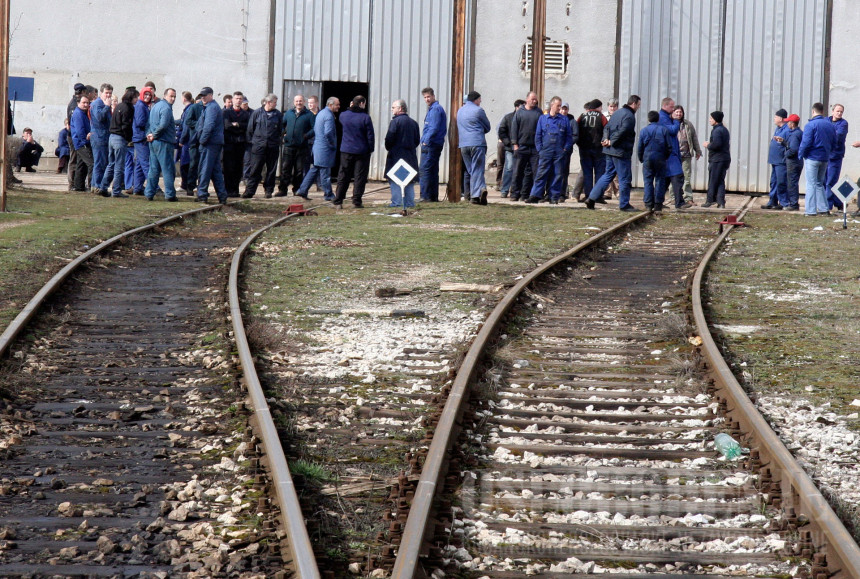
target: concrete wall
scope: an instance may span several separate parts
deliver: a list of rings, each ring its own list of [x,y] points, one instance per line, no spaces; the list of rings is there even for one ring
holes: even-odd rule
[[[545,81],[545,101],[556,94],[570,103],[571,113],[578,116],[582,111],[582,105],[596,97],[605,102],[614,95],[616,47],[617,7],[615,1],[581,0],[547,0],[547,36],[550,40],[568,42],[571,50],[568,73],[561,77],[548,77]],[[488,163],[495,157],[496,127],[502,116],[511,110],[514,99],[524,98],[529,89],[530,77],[520,67],[521,50],[532,30],[532,3],[521,0],[478,1],[475,31],[475,59],[474,88],[482,94],[482,105],[495,129],[488,136]]]
[[[848,145],[843,165],[843,174],[847,174],[855,180],[860,178],[860,149],[855,149],[850,146],[853,142],[860,140],[860,77],[857,73],[856,55],[860,52],[860,37],[857,33],[860,28],[860,12],[857,8],[856,0],[833,0],[830,70],[829,104],[839,103],[845,106],[845,118],[849,123],[849,130],[847,140]],[[808,114],[805,110],[801,116]]]
[[[204,85],[212,86],[217,94],[243,90],[254,107],[265,96],[268,81],[270,1],[266,0],[244,0],[201,3],[176,0],[153,0],[143,3],[106,0],[71,2],[64,0],[41,0],[37,6],[27,0],[11,0],[11,35],[9,75],[34,78],[34,103],[17,103],[15,124],[18,131],[29,125],[48,154],[53,154],[58,132],[62,129],[65,112],[76,82],[98,86],[106,81],[121,93],[126,86],[135,85],[139,90],[148,79],[156,84],[159,95],[169,86],[181,91],[188,90],[195,94]],[[177,117],[182,113],[180,98],[173,109]]]

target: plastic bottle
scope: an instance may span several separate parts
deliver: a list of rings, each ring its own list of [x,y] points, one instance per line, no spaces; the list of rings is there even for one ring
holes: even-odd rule
[[[729,434],[721,433],[714,438],[714,445],[717,450],[724,455],[727,459],[732,460],[738,457],[742,454],[742,450],[738,442],[728,435]]]

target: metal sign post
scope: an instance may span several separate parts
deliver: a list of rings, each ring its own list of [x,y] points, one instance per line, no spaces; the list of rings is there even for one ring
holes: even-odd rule
[[[392,182],[400,187],[401,193],[401,205],[402,209],[401,213],[404,217],[408,215],[406,206],[405,193],[406,186],[411,182],[418,173],[416,170],[403,159],[400,159],[389,171],[386,175]]]
[[[847,229],[847,218],[848,206],[853,198],[855,197],[860,189],[857,184],[846,176],[844,176],[832,187],[831,191],[843,202],[843,229]]]

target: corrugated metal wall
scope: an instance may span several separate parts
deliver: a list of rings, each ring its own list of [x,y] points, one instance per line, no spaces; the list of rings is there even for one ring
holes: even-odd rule
[[[385,155],[384,140],[391,115],[390,108],[393,100],[404,99],[408,106],[409,116],[415,119],[422,128],[426,110],[420,90],[427,86],[433,87],[437,98],[450,116],[450,92],[453,4],[452,0],[373,0],[370,88],[370,112],[374,121],[377,135],[377,152],[371,162],[371,177],[378,179],[384,178]],[[447,145],[440,161],[440,175],[447,180]]]
[[[732,135],[732,164],[727,181],[728,189],[740,191],[768,191],[770,178],[767,156],[768,143],[773,131],[772,116],[782,106],[806,119],[812,103],[823,98],[824,56],[827,0],[632,0],[623,2],[619,87],[619,99],[624,100],[631,93],[639,94],[644,99],[637,123],[640,128],[647,123],[645,111],[659,109],[661,97],[670,96],[683,106],[698,132],[700,141],[707,140],[710,130],[707,120],[711,110],[724,110],[726,124]],[[707,183],[707,166],[704,158],[694,165],[694,188],[703,189]],[[636,170],[636,183],[642,182]]]
[[[376,152],[371,159],[370,178],[382,180],[385,162],[384,138],[389,125],[391,102],[404,98],[409,108],[409,115],[422,125],[426,110],[420,91],[426,86],[434,87],[438,99],[449,114],[453,4],[452,0],[328,0],[291,0],[278,3],[275,30],[275,86],[298,87],[309,81],[369,82],[369,109],[377,135]],[[440,174],[447,177],[447,154],[443,152]]]
[[[827,0],[749,0],[727,2],[723,103],[727,126],[732,134],[732,167],[727,179],[727,189],[769,191],[770,168],[767,164],[767,147],[774,128],[772,121],[775,111],[781,108],[799,115],[803,125],[809,117],[812,103],[825,100],[824,76]]]
[[[277,3],[275,29],[275,75],[282,74],[281,78],[308,81],[368,82],[369,72],[370,38],[370,16],[371,0],[289,0]],[[281,85],[276,75],[274,86]]]

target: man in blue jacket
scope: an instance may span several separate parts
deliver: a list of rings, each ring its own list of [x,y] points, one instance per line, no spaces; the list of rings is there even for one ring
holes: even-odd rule
[[[636,123],[635,115],[641,104],[641,98],[637,95],[631,95],[628,99],[627,103],[613,114],[605,128],[605,137],[602,144],[606,162],[605,172],[594,186],[586,200],[586,207],[593,210],[596,203],[605,203],[602,196],[617,174],[619,182],[619,210],[624,211],[638,211],[629,202],[632,183],[632,166],[631,162],[634,146],[636,133],[635,129]]]
[[[539,203],[543,196],[548,181],[551,175],[550,189],[550,204],[558,204],[562,194],[563,181],[564,175],[563,168],[565,157],[572,149],[574,142],[571,124],[567,116],[561,113],[561,97],[555,96],[551,99],[549,112],[539,118],[535,136],[535,147],[539,155],[539,166],[529,198],[525,202],[530,204]]]
[[[644,183],[644,205],[649,209],[658,213],[663,211],[666,189],[666,167],[673,150],[672,136],[663,121],[663,115],[655,111],[649,111],[647,117],[650,124],[644,128],[640,134],[637,151],[639,160],[642,164]],[[676,208],[680,208],[676,203]]]
[[[686,208],[692,205],[685,204],[683,187],[684,181],[683,167],[678,136],[680,126],[681,110],[675,111],[675,101],[670,97],[664,97],[661,102],[661,109],[659,113],[659,123],[667,129],[671,148],[670,154],[666,161],[665,172],[665,177],[662,183],[664,190],[657,194],[661,201],[655,203],[655,210],[659,204],[661,211],[666,190],[671,183],[674,197],[674,205],[676,209]]]
[[[200,92],[204,106],[201,116],[197,123],[195,137],[199,145],[200,156],[199,167],[199,174],[196,201],[205,203],[208,199],[208,188],[210,180],[213,182],[218,199],[221,204],[227,204],[227,193],[221,165],[221,155],[224,143],[224,127],[223,112],[218,103],[214,101],[214,90],[210,87],[204,87]]]
[[[164,194],[166,201],[176,202],[174,149],[176,140],[175,121],[172,108],[176,98],[176,91],[169,87],[164,93],[164,98],[159,100],[153,107],[148,122],[146,139],[150,147],[150,164],[145,191],[145,195],[148,200],[152,201],[156,193],[159,178],[163,173],[164,179]]]
[[[786,118],[788,130],[784,137],[778,140],[784,148],[784,157],[786,166],[787,180],[787,196],[788,206],[783,207],[784,210],[791,211],[795,211],[799,210],[799,180],[803,165],[802,161],[798,157],[799,148],[802,140],[803,132],[799,127],[800,117],[795,114],[791,114]]]
[[[366,111],[367,102],[365,96],[359,95],[352,100],[349,108],[340,114],[339,118],[342,128],[340,167],[338,177],[336,195],[334,203],[337,207],[343,204],[349,184],[350,179],[354,179],[352,202],[354,207],[362,208],[362,199],[367,181],[371,154],[375,148],[375,134],[373,124],[370,116]]]
[[[337,151],[337,134],[335,114],[340,110],[340,100],[335,97],[329,97],[326,103],[326,107],[316,115],[314,129],[313,163],[303,180],[299,189],[295,195],[309,200],[308,191],[319,176],[320,185],[324,193],[324,199],[328,201],[334,200],[331,184],[331,169],[334,165]]]
[[[423,98],[428,107],[424,122],[423,132],[421,138],[421,158],[419,172],[419,182],[421,201],[438,202],[439,174],[439,161],[447,132],[447,116],[442,106],[436,99],[434,89],[426,86],[422,91]]]
[[[76,165],[73,191],[86,191],[86,180],[92,176],[93,158],[90,144],[91,134],[91,126],[88,114],[90,103],[88,96],[81,96],[76,107],[72,113],[70,126],[72,142],[76,155]]]
[[[824,116],[824,105],[819,102],[812,105],[812,116],[804,128],[800,147],[798,151],[798,156],[803,159],[807,185],[805,201],[805,216],[830,215],[825,188],[825,178],[830,156],[837,140],[836,132],[832,122]]]
[[[144,195],[145,181],[149,171],[149,159],[150,151],[146,136],[151,104],[154,96],[153,90],[149,87],[143,87],[140,97],[134,108],[133,132],[134,158],[133,193],[137,195]]]
[[[467,96],[467,101],[459,110],[457,114],[457,122],[459,138],[459,146],[464,164],[464,194],[469,194],[471,204],[487,205],[487,196],[484,169],[487,147],[485,135],[491,130],[491,125],[484,110],[480,107],[481,95],[475,91],[471,91]]]
[[[204,107],[202,100],[202,95],[198,94],[195,98],[195,102],[184,113],[182,122],[181,141],[182,145],[188,152],[189,161],[186,179],[186,195],[193,195],[198,182],[200,153],[199,148],[199,142],[196,135],[197,131],[197,125],[202,114]]]
[[[840,104],[834,104],[831,108],[832,114],[829,118],[833,125],[836,136],[834,146],[831,152],[825,179],[825,186],[829,210],[835,207],[840,211],[844,208],[841,201],[832,191],[832,187],[839,181],[846,145],[846,139],[848,132],[848,122],[843,118],[844,112],[844,106]]]
[[[91,104],[90,111],[91,130],[92,134],[90,141],[93,157],[92,187],[96,189],[100,188],[108,161],[108,150],[109,134],[112,110],[112,100],[113,86],[105,82],[100,88],[100,98],[95,99]]]
[[[293,99],[294,108],[284,112],[283,117],[284,134],[283,139],[283,150],[281,161],[279,191],[273,196],[278,197],[287,196],[290,184],[294,194],[298,191],[305,173],[304,168],[305,162],[313,135],[315,115],[306,107],[303,95],[296,95]]]
[[[787,177],[783,143],[788,131],[786,122],[787,110],[780,108],[774,115],[774,122],[775,128],[774,133],[769,143],[768,162],[771,167],[770,192],[767,204],[760,206],[763,209],[779,210],[789,205],[787,194]]]

